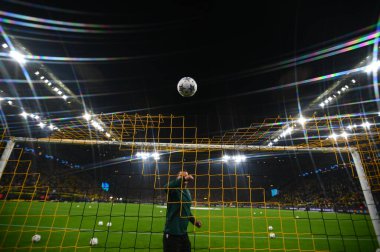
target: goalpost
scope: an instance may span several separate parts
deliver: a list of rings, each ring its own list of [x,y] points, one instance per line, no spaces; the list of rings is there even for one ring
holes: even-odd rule
[[[125,146],[130,146],[142,148],[164,148],[173,151],[179,150],[204,149],[233,150],[250,152],[251,151],[296,152],[326,152],[324,153],[339,152],[350,153],[353,160],[355,169],[359,178],[360,184],[375,232],[379,246],[380,244],[380,221],[378,211],[375,204],[369,182],[365,173],[360,155],[356,148],[350,147],[318,147],[310,148],[295,146],[269,146],[247,145],[212,144],[191,144],[154,142],[128,142],[110,141],[88,140],[66,139],[40,138],[11,137],[8,141],[0,159],[0,178],[14,147],[16,142],[45,143],[67,144],[86,145],[102,145]]]

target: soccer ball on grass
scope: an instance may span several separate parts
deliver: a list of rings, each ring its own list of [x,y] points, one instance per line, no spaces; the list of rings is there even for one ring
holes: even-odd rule
[[[32,242],[39,242],[41,239],[41,235],[37,234],[36,234],[32,236]]]
[[[268,230],[271,231],[273,230],[273,226],[268,226]]]
[[[93,246],[98,244],[98,238],[94,237],[95,238],[91,238],[90,241],[90,245]]]
[[[275,232],[274,234],[272,231],[269,235],[270,238],[272,239],[276,238]]]

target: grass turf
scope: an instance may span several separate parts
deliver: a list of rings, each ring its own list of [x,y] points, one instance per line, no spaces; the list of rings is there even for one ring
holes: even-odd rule
[[[162,233],[164,225],[166,209],[159,205],[143,204],[64,202],[26,202],[0,201],[0,251],[7,251],[162,251]],[[290,251],[375,251],[377,243],[369,216],[365,215],[358,215],[267,209],[239,208],[225,208],[217,210],[207,210],[193,209],[193,214],[203,221],[202,229],[196,229],[189,223],[189,235],[194,251]],[[43,237],[39,243],[31,243],[31,237],[36,233]],[[98,246],[90,247],[89,242],[92,237],[96,237],[100,240]],[[268,225],[274,227],[275,239],[269,239]],[[111,228],[106,226],[107,222],[112,222]],[[97,225],[99,221],[103,221],[103,226]]]

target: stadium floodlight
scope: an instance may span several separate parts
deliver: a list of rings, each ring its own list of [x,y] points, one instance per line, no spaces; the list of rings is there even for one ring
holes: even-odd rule
[[[13,105],[13,102],[12,101],[8,101],[6,102],[10,105]]]
[[[104,129],[100,124],[100,123],[94,120],[91,120],[90,122],[91,124],[95,129],[100,131],[101,133],[102,131],[103,133]]]
[[[41,81],[42,80],[46,78],[43,76],[40,77]]]
[[[272,141],[275,143],[276,143],[280,140],[277,138]]]
[[[46,124],[42,122],[41,121],[38,125],[41,129],[45,128]]]
[[[60,95],[62,95],[63,92],[61,91],[56,92]]]
[[[330,140],[331,138],[335,140],[337,139],[338,135],[337,135],[334,133],[333,133],[329,136]]]
[[[141,154],[141,158],[144,160],[148,159],[149,155],[148,153],[142,152]]]
[[[3,43],[2,46],[4,49],[8,48],[8,45],[5,43]]]
[[[37,76],[40,74],[39,71],[36,71],[35,74]]]
[[[354,84],[357,82],[355,81],[357,80],[353,79],[350,81]]]
[[[20,115],[26,119],[28,116],[28,112],[27,114],[24,110]]]
[[[110,138],[111,136],[111,134],[107,132],[105,134],[107,138]]]
[[[148,159],[149,155],[148,153],[144,152],[137,152],[136,155],[137,158],[140,158],[144,160]]]
[[[50,82],[48,82],[48,86],[51,86],[53,84]]]
[[[224,162],[228,162],[229,161],[231,157],[228,155],[224,155],[222,158],[223,163]]]
[[[86,112],[81,116],[87,121],[90,121],[91,118],[91,114],[90,114]]]
[[[51,130],[55,130],[53,129],[55,128],[53,124],[51,124],[47,127]]]
[[[288,135],[292,133],[293,129],[293,127],[289,127],[284,131],[285,135]]]
[[[154,160],[159,160],[160,158],[160,156],[158,152],[155,152],[150,155],[152,156]]]
[[[96,128],[98,128],[100,126],[99,123],[93,120],[91,120],[90,123]]]
[[[370,123],[366,121],[367,122],[362,123],[362,125],[361,126],[365,129],[370,129],[371,124]]]
[[[238,163],[242,162],[246,160],[246,157],[243,155],[237,155],[233,157],[233,160],[237,163]]]
[[[340,136],[346,139],[347,139],[349,135],[348,134],[347,132],[343,131]]]
[[[60,90],[56,87],[55,87],[52,89],[56,92],[58,92]]]
[[[365,67],[365,72],[368,73],[372,73],[377,72],[380,67],[380,61],[373,61],[371,64],[367,65],[366,69]]]
[[[280,135],[279,138],[283,137],[287,137],[286,136],[291,134],[293,130],[293,127],[289,127],[283,131]]]
[[[307,120],[301,115],[300,115],[299,119],[297,121],[303,128]]]
[[[337,91],[337,92],[340,96],[341,92],[341,91]]]
[[[322,103],[319,104],[320,107],[324,108],[325,105],[323,101]]]
[[[20,64],[22,64],[26,63],[25,55],[24,55],[17,51],[13,50],[12,49],[9,53],[9,56],[15,60]]]
[[[44,81],[44,83],[48,83],[49,82],[46,78]]]
[[[357,125],[355,124],[351,125],[350,125],[346,128],[350,130],[358,128],[357,127]]]
[[[68,96],[67,98],[67,95],[63,95],[62,98],[65,100],[67,100]]]

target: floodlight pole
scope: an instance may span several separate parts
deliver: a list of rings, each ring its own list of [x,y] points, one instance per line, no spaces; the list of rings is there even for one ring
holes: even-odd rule
[[[10,138],[10,140],[8,140],[3,152],[0,159],[0,180],[2,177],[2,175],[6,166],[10,156],[13,150],[15,145],[15,141],[14,138]]]
[[[349,151],[351,152],[360,183],[367,206],[372,223],[377,237],[378,244],[380,247],[380,221],[378,212],[375,204],[370,186],[366,175],[364,170],[360,156],[357,150],[353,150]]]

